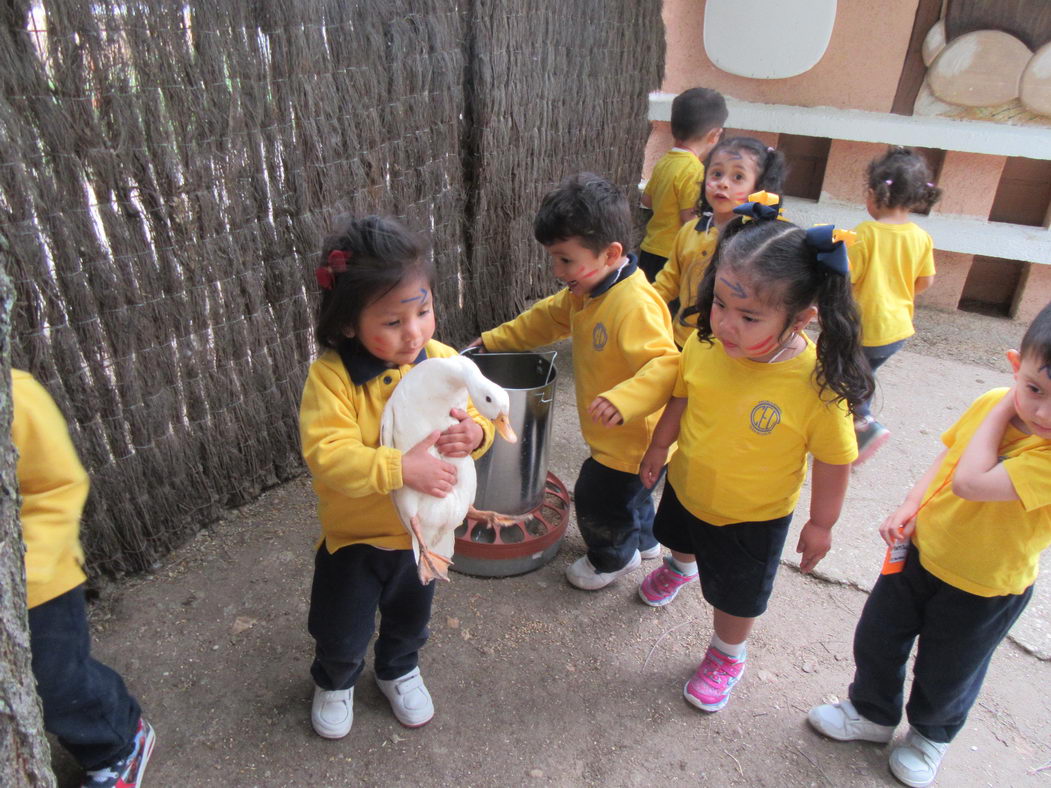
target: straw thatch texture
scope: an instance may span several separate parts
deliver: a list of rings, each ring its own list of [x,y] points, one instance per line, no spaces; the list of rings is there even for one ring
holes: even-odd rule
[[[646,91],[657,86],[663,34],[656,0],[559,4],[430,0],[244,0],[42,0],[33,14],[29,0],[9,0],[0,12],[0,258],[18,289],[13,331],[14,362],[38,376],[70,419],[74,440],[94,482],[83,531],[91,565],[111,571],[141,569],[221,513],[300,471],[296,414],[305,369],[313,355],[314,255],[334,213],[392,213],[431,235],[439,271],[438,300],[440,335],[457,342],[509,315],[544,286],[528,224],[541,193],[566,172],[588,166],[629,185],[637,178],[645,136]]]
[[[646,112],[648,92],[659,87],[664,64],[664,31],[659,0],[585,0],[558,4],[545,0],[474,0],[470,23],[475,55],[467,63],[472,75],[468,105],[473,120],[467,143],[475,166],[464,175],[474,187],[468,194],[471,289],[477,304],[479,327],[488,328],[517,314],[531,299],[553,292],[554,286],[542,248],[532,240],[532,221],[542,196],[565,176],[585,170],[602,174],[621,187],[634,204],[649,127]]]

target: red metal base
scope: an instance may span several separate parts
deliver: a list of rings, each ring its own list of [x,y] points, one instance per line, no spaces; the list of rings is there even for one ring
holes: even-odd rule
[[[543,502],[532,511],[514,517],[512,523],[496,522],[469,517],[456,531],[455,555],[469,558],[503,560],[522,558],[541,553],[561,539],[564,534],[569,518],[570,502],[567,487],[553,474],[549,472],[546,479]]]

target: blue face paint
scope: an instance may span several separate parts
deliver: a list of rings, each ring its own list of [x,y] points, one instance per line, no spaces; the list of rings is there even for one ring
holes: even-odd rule
[[[748,294],[740,283],[732,283],[725,278],[719,277],[720,281],[727,286],[736,297],[741,298],[747,298]]]
[[[421,288],[420,291],[420,295],[412,297],[405,299],[401,299],[400,303],[405,303],[420,300],[421,302],[426,300],[428,293],[427,289]]]
[[[1046,365],[1042,367],[1041,366],[1040,371],[1043,371],[1051,380],[1051,365]]]

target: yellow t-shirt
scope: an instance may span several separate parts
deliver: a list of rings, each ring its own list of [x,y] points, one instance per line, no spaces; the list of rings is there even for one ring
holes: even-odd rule
[[[385,404],[396,386],[413,365],[408,364],[388,369],[371,357],[362,357],[361,382],[355,383],[338,353],[328,349],[310,366],[301,401],[299,424],[302,449],[318,499],[318,509],[323,541],[330,553],[350,544],[363,543],[386,549],[411,549],[411,541],[398,516],[389,493],[403,486],[401,471],[402,451],[380,445],[380,421]],[[468,403],[468,414],[482,427],[485,437],[481,445],[471,456],[478,457],[492,445],[494,427]],[[426,357],[448,357],[456,355],[456,350],[432,339],[425,347]]]
[[[688,307],[693,306],[697,299],[698,287],[718,243],[718,232],[708,215],[682,226],[676,236],[668,260],[657,276],[653,284],[655,290],[667,302],[679,298],[680,306],[672,321],[675,342],[681,348],[692,333],[696,332],[696,315],[691,315],[684,323],[681,313]]]
[[[999,388],[981,395],[941,438],[949,451],[923,499],[933,496],[919,513],[914,537],[923,567],[943,581],[966,592],[983,597],[1022,593],[1037,578],[1040,553],[1051,544],[1051,441],[1008,427],[1000,443],[1000,457],[1020,500],[1011,501],[969,501],[956,496],[947,480],[976,430],[1009,389]]]
[[[704,179],[704,166],[698,157],[690,151],[674,148],[658,160],[643,193],[650,196],[652,213],[641,249],[656,255],[667,257],[681,225],[680,212],[695,209],[698,204],[701,185]]]
[[[709,346],[693,334],[683,349],[674,396],[688,398],[678,437],[678,450],[669,463],[668,478],[684,507],[698,518],[715,525],[768,520],[785,516],[794,510],[806,472],[807,453],[828,464],[848,464],[858,457],[852,418],[844,404],[830,404],[822,400],[813,378],[817,351],[808,337],[806,350],[790,360],[768,364],[728,356],[717,339]]]
[[[485,347],[491,351],[529,349],[549,344],[571,335],[577,408],[583,436],[590,448],[593,459],[612,469],[636,474],[664,406],[670,398],[678,364],[678,352],[671,337],[670,316],[666,307],[633,260],[610,281],[615,283],[589,296],[575,296],[565,289],[538,302],[517,318],[481,335]],[[618,409],[625,423],[609,428],[593,422],[586,409],[596,396],[603,396]]]
[[[888,224],[876,221],[866,221],[856,226],[857,240],[849,249],[853,290],[861,313],[862,345],[869,347],[883,346],[907,338],[915,333],[912,321],[914,310],[916,278],[934,275],[933,242],[929,234],[914,223]]]
[[[16,470],[22,502],[20,514],[24,542],[28,608],[33,608],[59,596],[82,584],[87,579],[83,570],[84,558],[79,539],[79,523],[89,489],[88,477],[76,453],[65,420],[51,396],[28,372],[12,369],[12,411],[11,440],[19,454]]]

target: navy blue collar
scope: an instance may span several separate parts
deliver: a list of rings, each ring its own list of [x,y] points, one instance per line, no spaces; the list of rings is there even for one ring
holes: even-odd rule
[[[369,353],[357,341],[349,340],[340,345],[339,354],[353,383],[360,386],[392,368],[388,364]],[[411,364],[415,365],[428,358],[425,347]]]
[[[707,232],[714,224],[714,214],[707,212],[697,219],[695,227],[696,232],[701,233]]]
[[[609,290],[615,285],[631,276],[638,268],[638,264],[634,254],[630,253],[627,255],[628,261],[619,269],[611,273],[594,288],[589,295],[593,298],[600,296]]]

